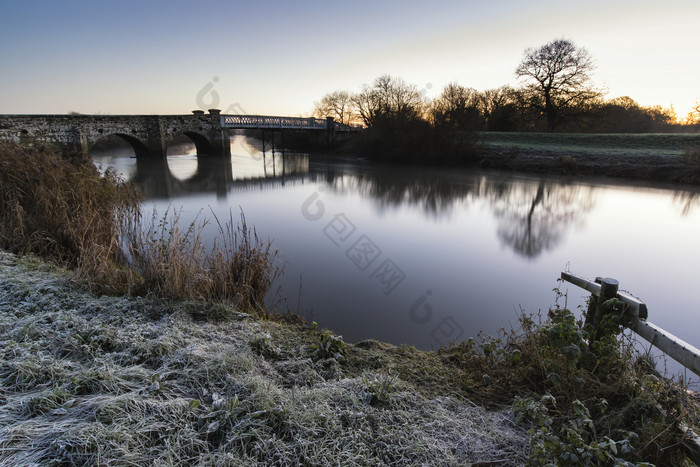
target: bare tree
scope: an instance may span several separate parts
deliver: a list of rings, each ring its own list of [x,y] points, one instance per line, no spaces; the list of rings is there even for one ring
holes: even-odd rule
[[[321,118],[330,117],[334,117],[335,121],[344,124],[350,124],[355,122],[356,118],[355,110],[351,94],[346,91],[336,91],[327,94],[318,102],[314,103],[315,108],[314,112],[317,117]]]
[[[575,46],[571,41],[563,39],[557,39],[537,49],[529,48],[525,50],[523,59],[516,69],[514,74],[519,78],[525,78],[528,82],[525,88],[530,106],[536,109],[546,117],[548,131],[553,131],[562,120],[572,115],[575,110],[601,95],[599,91],[595,90],[590,83],[591,75],[595,67],[592,57],[586,49]]]
[[[502,86],[498,88],[486,90],[478,94],[478,106],[482,114],[485,121],[485,126],[487,130],[504,131],[511,131],[517,128],[520,113],[517,106],[518,102],[515,90],[508,86]]]
[[[696,102],[695,106],[693,107],[687,115],[685,121],[687,125],[700,125],[700,103]]]
[[[467,88],[456,83],[449,83],[443,90],[440,96],[432,101],[429,111],[431,122],[434,126],[451,127],[465,129],[476,129],[480,125],[481,115],[478,107],[479,101],[479,96],[477,91],[471,88]]]
[[[371,87],[364,85],[361,91],[353,96],[353,101],[357,112],[368,127],[375,126],[379,120],[404,121],[420,118],[424,111],[426,105],[425,100],[415,85],[409,84],[399,78],[394,78],[389,75],[382,75],[376,79]]]

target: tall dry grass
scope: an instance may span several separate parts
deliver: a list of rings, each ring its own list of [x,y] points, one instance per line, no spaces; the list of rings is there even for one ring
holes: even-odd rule
[[[232,214],[224,225],[213,213],[212,218],[218,230],[218,235],[210,249],[205,246],[203,233],[212,220],[198,216],[183,230],[179,211],[171,207],[160,217],[155,210],[148,223],[135,218],[125,227],[127,247],[131,266],[140,274],[148,291],[164,297],[202,301],[227,302],[242,310],[265,314],[264,300],[274,281],[281,273],[281,268],[275,264],[279,253],[271,247],[271,241],[263,241],[254,229],[249,229],[242,211],[240,217],[240,223],[235,223]]]
[[[120,228],[125,218],[139,218],[139,196],[136,189],[122,180],[111,170],[101,177],[88,156],[64,158],[57,152],[39,147],[26,148],[12,142],[0,141],[0,247],[14,252],[34,254],[73,268],[94,288],[122,292],[133,280],[130,272],[123,265],[123,255],[119,243]]]
[[[128,293],[149,294],[168,299],[183,299],[230,303],[240,309],[266,315],[264,299],[281,270],[275,266],[277,251],[272,249],[271,243],[262,241],[255,230],[248,227],[242,213],[240,225],[233,222],[233,215],[225,225],[213,216],[219,235],[211,249],[205,248],[201,234],[211,220],[198,219],[186,228],[182,228],[179,215],[174,209],[158,220],[156,212],[149,223],[142,220],[140,198],[137,189],[110,170],[101,176],[88,155],[64,157],[57,152],[39,147],[27,148],[11,142],[0,141],[0,248],[19,253],[32,253],[73,269],[78,277],[94,292],[116,294]]]

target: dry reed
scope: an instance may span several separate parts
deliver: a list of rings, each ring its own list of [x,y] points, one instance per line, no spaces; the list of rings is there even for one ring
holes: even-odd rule
[[[180,212],[170,206],[161,218],[155,210],[149,222],[145,224],[138,219],[130,218],[124,229],[132,268],[140,274],[148,291],[162,297],[203,301],[227,302],[244,311],[263,313],[265,308],[264,299],[272,284],[282,270],[275,265],[278,252],[272,248],[270,241],[264,242],[254,229],[249,229],[242,211],[239,224],[234,223],[233,214],[224,225],[213,215],[219,233],[211,249],[206,249],[202,235],[211,221],[198,215],[184,231],[181,227]]]

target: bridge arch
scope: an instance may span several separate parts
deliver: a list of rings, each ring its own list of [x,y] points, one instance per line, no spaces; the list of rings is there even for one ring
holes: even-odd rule
[[[111,137],[116,137],[127,143],[133,150],[136,157],[143,157],[148,156],[150,152],[146,144],[137,138],[131,135],[124,133],[101,133],[100,138],[96,138],[89,146],[89,150],[92,150],[96,144],[104,138]]]
[[[191,131],[184,131],[180,134],[182,134],[189,138],[195,146],[197,155],[211,155],[216,154],[216,152],[213,145],[207,137],[199,133]]]

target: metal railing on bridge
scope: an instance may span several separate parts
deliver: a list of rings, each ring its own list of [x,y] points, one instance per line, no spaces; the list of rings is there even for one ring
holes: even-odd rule
[[[327,120],[324,119],[297,117],[260,116],[256,115],[221,115],[221,125],[223,128],[242,129],[291,129],[314,130],[327,130]]]
[[[328,123],[332,123],[334,131],[347,132],[351,132],[362,131],[363,127],[359,126],[345,124],[326,119],[322,119],[311,117],[290,117],[247,115],[221,115],[221,125],[223,128],[240,129],[288,129],[311,130],[328,130]]]

